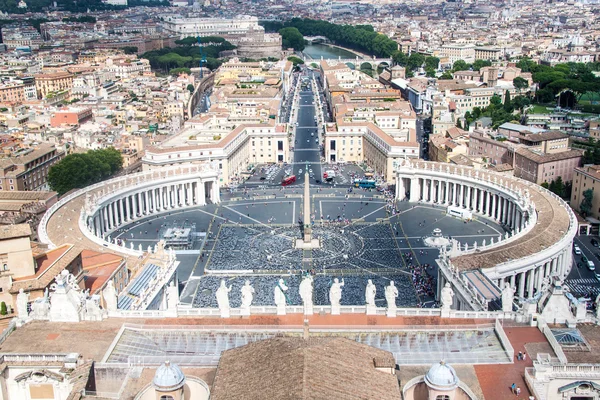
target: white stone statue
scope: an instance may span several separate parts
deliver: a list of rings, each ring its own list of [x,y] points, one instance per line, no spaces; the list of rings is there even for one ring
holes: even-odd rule
[[[178,288],[174,281],[171,281],[169,285],[166,290],[167,302],[167,310],[173,311],[177,309],[177,305],[179,301],[179,297]]]
[[[221,280],[220,286],[216,292],[216,297],[218,305],[222,318],[227,318],[230,316],[229,293],[232,289],[231,286],[227,287],[225,280]]]
[[[600,293],[596,298],[595,300],[596,310],[596,318],[600,320]]]
[[[390,281],[390,283],[385,289],[385,296],[387,304],[387,310],[386,315],[389,317],[395,317],[397,308],[396,301],[397,296],[398,297],[399,293],[397,287],[395,287],[394,281]]]
[[[342,294],[342,288],[344,285],[344,279],[340,283],[338,278],[335,278],[330,288],[329,293],[329,297],[332,311],[331,312],[332,315],[340,315],[340,302]]]
[[[86,298],[85,301],[84,315],[84,319],[90,321],[101,321],[103,318],[103,313],[101,309],[99,304],[100,298],[98,295],[94,295],[94,296]]]
[[[452,288],[451,287],[450,283],[447,282],[444,287],[441,291],[441,306],[442,310],[450,310],[453,302],[454,292]]]
[[[117,294],[112,280],[109,280],[106,286],[103,291],[103,296],[106,306],[106,310],[110,312],[111,311],[117,311]]]
[[[250,315],[250,307],[253,300],[253,296],[255,292],[255,290],[251,285],[249,280],[246,280],[244,285],[241,289],[241,303],[242,315]]]
[[[31,312],[29,316],[33,319],[38,320],[47,320],[49,315],[50,305],[49,301],[47,297],[43,297],[35,300],[31,305]]]
[[[287,302],[285,293],[288,289],[288,287],[284,282],[283,278],[280,278],[277,284],[274,289],[274,301],[277,308],[277,315],[286,315],[286,302]]]
[[[77,283],[76,278],[66,269],[55,277],[55,283],[50,285],[51,294],[50,295],[50,321],[55,322],[79,322],[83,316],[86,317],[86,301],[89,292],[82,292]]]
[[[515,290],[509,285],[511,284],[505,284],[505,286],[502,291],[502,308],[503,312],[512,312],[513,310],[513,302]]]
[[[301,298],[303,302],[304,310],[304,315],[313,315],[313,279],[314,279],[312,275],[305,275],[299,286],[299,293]]]
[[[29,293],[25,293],[23,288],[20,288],[17,297],[17,308],[18,318],[22,320],[26,320],[28,317],[28,311]]]
[[[369,279],[366,287],[365,296],[365,301],[367,306],[375,307],[376,286],[373,284],[371,279]]]

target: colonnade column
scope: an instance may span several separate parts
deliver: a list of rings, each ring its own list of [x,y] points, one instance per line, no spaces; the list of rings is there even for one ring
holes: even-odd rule
[[[448,206],[449,196],[450,182],[446,181],[444,184],[445,188],[444,192],[444,199],[445,197],[444,204]]]
[[[521,272],[520,274],[519,272],[519,287],[518,291],[519,295],[520,298],[524,298],[524,291],[525,285],[526,273],[525,272]]]

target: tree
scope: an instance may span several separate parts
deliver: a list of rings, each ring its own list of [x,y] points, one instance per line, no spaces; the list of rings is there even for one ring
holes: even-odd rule
[[[301,65],[299,64],[304,64],[304,61],[300,58],[295,56],[291,56],[287,58],[287,60],[292,62],[294,66]]]
[[[120,152],[111,147],[107,149],[94,150],[83,153],[70,154],[50,168],[48,175],[48,180],[50,187],[61,195],[75,188],[82,188],[91,184],[96,183],[109,177],[121,169],[123,161]]]
[[[191,74],[191,70],[192,69],[183,67],[181,68],[174,68],[170,70],[169,69],[169,74],[173,76],[178,76],[181,74],[186,74],[190,75]]]
[[[193,93],[195,89],[193,84],[188,84],[186,88],[190,93]]]
[[[483,67],[491,66],[492,65],[491,61],[487,60],[476,59],[472,66],[472,67],[474,71],[478,71]]]
[[[581,194],[583,195],[583,199],[580,205],[580,212],[583,217],[584,217],[588,216],[591,212],[592,208],[593,190],[592,188],[586,190]]]
[[[424,63],[425,62],[425,58],[422,54],[414,52],[408,57],[407,66],[407,68],[412,71],[416,70],[421,67]]]
[[[138,47],[134,46],[126,46],[121,48],[124,52],[124,53],[128,55],[137,54],[138,50]]]
[[[510,93],[509,90],[506,90],[505,92],[504,103],[504,110],[509,113],[512,113],[514,109],[513,108],[511,101]]]
[[[446,71],[438,78],[441,80],[452,80],[453,78],[452,72]]]
[[[0,304],[0,315],[6,315],[8,314],[7,309],[6,303],[3,300]]]
[[[461,120],[459,119],[457,119],[456,126],[457,128],[462,129],[463,129],[461,122]]]
[[[463,60],[457,60],[453,65],[453,72],[469,70],[470,66]]]
[[[527,89],[529,86],[529,84],[527,80],[521,77],[517,77],[513,79],[513,85],[519,92],[524,89]]]
[[[305,47],[305,42],[304,37],[297,28],[293,27],[287,27],[279,30],[279,34],[281,35],[282,39],[282,47],[285,49],[292,48],[297,51],[302,51]]]
[[[408,63],[408,56],[400,51],[396,51],[392,56],[393,61],[397,64],[403,67],[406,67]]]
[[[424,60],[426,68],[430,68],[431,69],[436,70],[439,68],[439,64],[440,60],[438,57],[430,56],[424,58],[426,59]]]

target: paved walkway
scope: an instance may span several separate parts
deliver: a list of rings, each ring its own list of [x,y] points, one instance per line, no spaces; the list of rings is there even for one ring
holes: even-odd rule
[[[474,366],[478,379],[486,400],[528,399],[531,394],[528,389],[524,379],[524,371],[526,367],[532,367],[533,365],[531,356],[535,357],[535,354],[527,354],[527,361],[517,361],[515,356],[514,364],[485,365],[478,365]],[[519,351],[526,352],[525,344],[538,343],[548,343],[545,337],[536,327],[506,327],[505,331],[517,355]],[[521,388],[521,392],[520,396],[512,395],[510,385],[515,382],[517,386]]]

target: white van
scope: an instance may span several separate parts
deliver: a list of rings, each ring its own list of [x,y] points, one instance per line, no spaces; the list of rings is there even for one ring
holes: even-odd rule
[[[595,269],[595,263],[594,265],[593,261],[589,260],[587,262],[588,269],[591,271],[594,271]]]
[[[581,254],[581,250],[577,244],[576,243],[573,247],[574,252],[576,255],[580,255]]]

